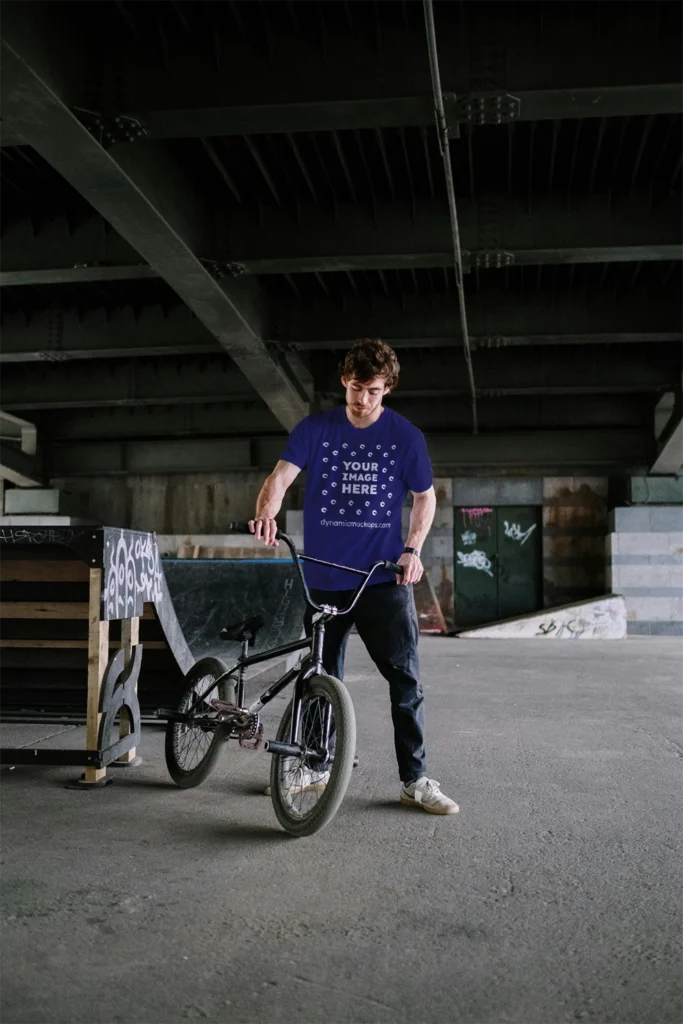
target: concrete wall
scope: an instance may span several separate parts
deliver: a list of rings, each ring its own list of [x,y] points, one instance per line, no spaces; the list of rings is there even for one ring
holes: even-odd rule
[[[543,481],[542,497],[543,511],[543,587],[544,607],[553,607],[587,599],[606,593],[604,554],[604,539],[607,531],[608,497],[608,478],[546,477]]]
[[[433,528],[423,550],[423,558],[447,625],[454,626],[454,563],[453,528],[455,507],[531,505],[544,506],[544,607],[592,597],[605,592],[604,538],[606,533],[607,481],[599,478],[463,477],[441,477],[434,479],[437,507]],[[157,531],[161,535],[172,535],[179,546],[194,543],[190,538],[224,535],[230,521],[251,518],[264,477],[263,471],[242,472],[83,477],[51,481],[67,495],[74,513],[109,525]],[[303,507],[304,474],[300,475],[287,496],[284,513]],[[409,505],[403,511],[404,527],[408,529]]]
[[[683,635],[683,507],[653,505],[616,508],[609,515],[610,532],[606,539],[607,574],[608,584],[613,593],[622,594],[626,601],[628,635]]]
[[[437,509],[433,526],[422,550],[422,561],[428,574],[448,628],[453,628],[454,612],[454,557],[453,536],[454,514],[453,481],[449,478],[435,478],[434,483],[437,500]],[[407,534],[410,513],[410,504],[403,509],[404,538]]]
[[[172,535],[183,534],[225,534],[231,520],[246,520],[253,515],[257,496],[266,476],[263,471],[216,474],[167,474],[118,477],[88,477],[54,480],[52,484],[69,495],[70,507],[77,510],[73,513],[108,525]],[[287,496],[284,509],[301,506],[304,486],[297,481]]]
[[[605,593],[604,539],[606,532],[608,482],[606,478],[548,477],[544,478],[456,478],[452,481],[454,505],[460,507],[487,507],[529,505],[543,506],[543,607],[551,607],[588,599]]]

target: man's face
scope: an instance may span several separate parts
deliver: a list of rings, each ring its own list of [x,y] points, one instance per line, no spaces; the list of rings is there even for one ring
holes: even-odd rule
[[[346,403],[355,417],[360,418],[371,416],[381,404],[384,396],[391,390],[386,386],[386,379],[382,376],[378,376],[367,382],[360,382],[354,377],[342,377],[342,383],[346,390]]]

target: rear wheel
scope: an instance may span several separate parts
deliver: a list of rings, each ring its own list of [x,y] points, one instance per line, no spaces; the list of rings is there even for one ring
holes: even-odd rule
[[[224,737],[224,730],[221,726],[211,727],[196,725],[191,721],[185,722],[168,721],[166,729],[165,752],[166,763],[172,779],[179,787],[190,788],[198,786],[208,777],[217,762]],[[231,680],[226,680],[214,688],[215,680],[226,672],[227,668],[219,658],[207,657],[199,660],[190,670],[185,678],[185,686],[177,711],[183,715],[199,700],[192,715],[215,718],[216,714],[209,705],[212,698],[233,699],[234,688]]]
[[[325,760],[304,755],[297,757],[276,754],[272,755],[271,770],[271,795],[276,816],[285,830],[295,837],[309,836],[323,829],[339,809],[350,780],[356,745],[356,726],[354,708],[348,691],[340,681],[331,676],[317,675],[307,681],[301,709],[300,724],[296,742],[309,748],[320,747],[325,721],[328,716],[332,727],[333,740]],[[290,742],[292,707],[291,702],[281,720],[276,739],[282,742]]]

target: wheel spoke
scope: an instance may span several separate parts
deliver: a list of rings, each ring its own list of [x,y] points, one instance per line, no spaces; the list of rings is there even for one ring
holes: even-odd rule
[[[324,787],[319,789],[308,788],[311,784],[315,784],[317,773],[326,768],[303,754],[296,757],[275,755],[278,759],[278,783],[281,799],[293,817],[303,820],[311,813],[324,793]],[[304,748],[318,749],[322,746],[324,739],[325,710],[329,707],[332,723],[334,722],[332,703],[324,696],[316,695],[302,698],[299,735],[296,739]]]
[[[215,735],[214,731],[188,722],[176,724],[174,728],[174,748],[178,765],[181,771],[190,772],[196,769],[203,760],[208,752]],[[195,683],[191,689],[187,691],[180,710],[185,711],[201,698],[194,710],[193,715],[204,717],[213,713],[208,701],[202,698],[212,686],[215,679],[211,676],[206,676]]]

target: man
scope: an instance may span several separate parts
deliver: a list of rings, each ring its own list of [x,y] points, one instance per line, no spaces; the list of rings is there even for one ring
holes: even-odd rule
[[[394,411],[383,406],[383,400],[398,383],[399,364],[394,350],[385,341],[364,339],[356,343],[339,366],[346,404],[306,418],[294,428],[280,461],[262,487],[250,528],[266,545],[276,546],[277,516],[286,492],[301,470],[307,469],[304,515],[304,546],[306,554],[364,570],[377,561],[391,560],[404,567],[402,578],[383,570],[376,572],[351,616],[332,619],[326,626],[323,663],[327,673],[343,680],[345,649],[353,621],[373,661],[389,685],[396,754],[401,782],[399,801],[436,814],[455,814],[460,808],[440,791],[439,784],[427,777],[423,732],[423,694],[419,679],[417,618],[412,587],[424,574],[419,552],[432,524],[436,505],[430,460],[422,433]],[[306,578],[315,603],[346,606],[358,579],[342,570],[306,563]],[[401,511],[407,491],[412,491],[413,502],[407,539],[403,545]],[[322,788],[327,775],[309,782],[308,789]]]

